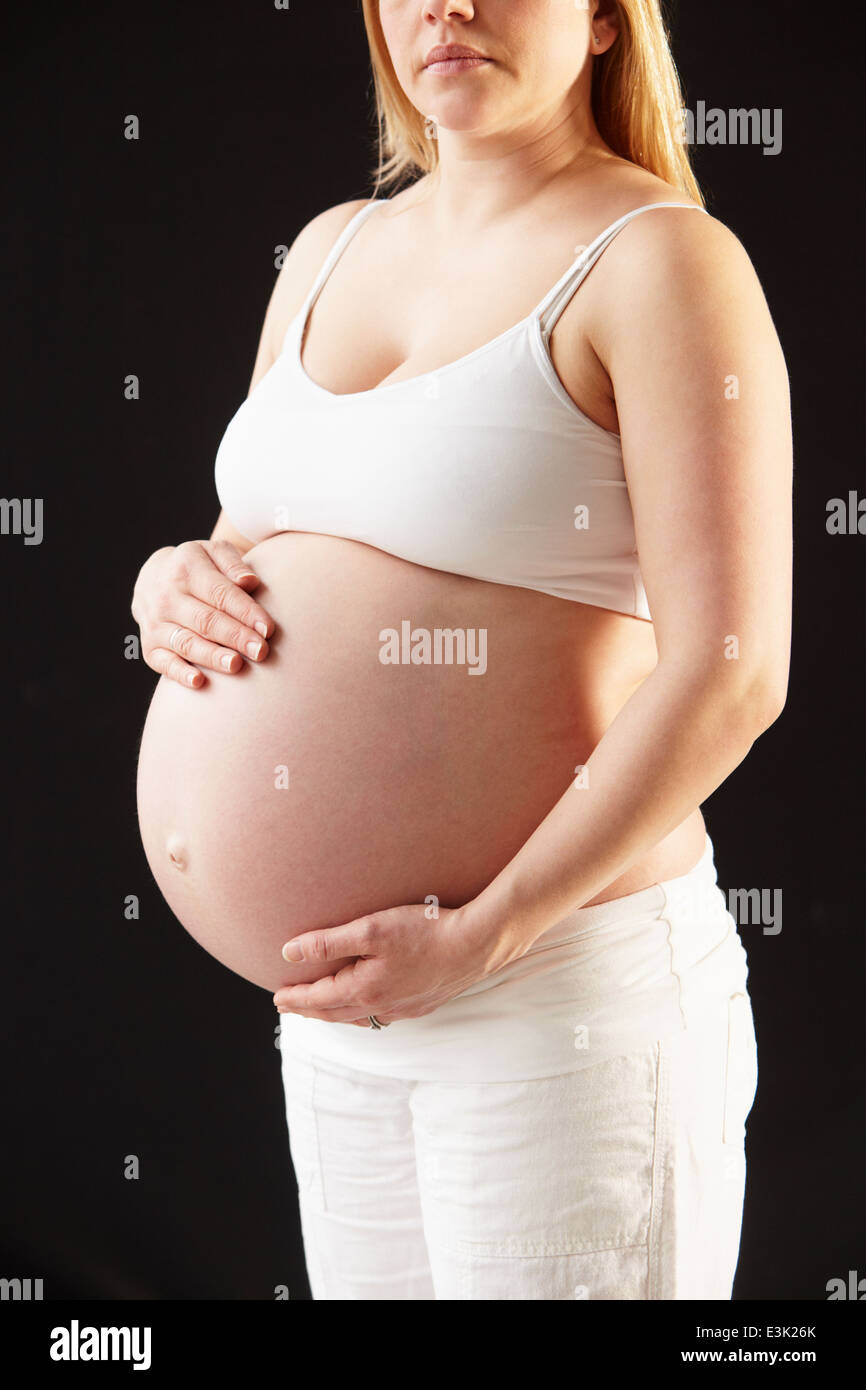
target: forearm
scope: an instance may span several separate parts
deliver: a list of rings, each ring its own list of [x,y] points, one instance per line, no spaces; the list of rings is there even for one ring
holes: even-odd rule
[[[744,759],[756,737],[775,719],[757,685],[720,688],[718,683],[658,666],[619,711],[580,773],[522,848],[483,892],[461,910],[461,929],[484,955],[488,974],[522,955],[545,930],[594,897],[694,811]]]

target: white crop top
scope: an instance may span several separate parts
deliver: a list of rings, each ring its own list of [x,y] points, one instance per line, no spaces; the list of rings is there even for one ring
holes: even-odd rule
[[[351,219],[333,247],[300,310],[288,326],[280,355],[230,420],[215,458],[215,483],[221,506],[236,529],[255,544],[282,531],[312,532],[360,541],[419,565],[502,584],[517,586],[651,620],[637,555],[633,520],[619,436],[594,423],[574,404],[553,368],[548,345],[555,323],[579,285],[614,237],[632,218],[656,208],[697,205],[662,203],[637,208],[614,223],[583,251],[540,304],[516,325],[458,360],[424,374],[360,392],[337,395],[311,381],[301,363],[303,337],[313,304],[349,240],[381,200],[372,200]]]

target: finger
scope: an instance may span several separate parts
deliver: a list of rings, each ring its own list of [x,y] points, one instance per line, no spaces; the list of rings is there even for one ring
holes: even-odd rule
[[[232,543],[224,541],[203,542],[202,548],[216,575],[203,564],[193,566],[190,589],[213,607],[223,610],[266,638],[274,631],[274,621],[264,608],[246,593],[246,588],[256,588],[261,582],[259,577]]]
[[[174,622],[166,622],[157,626],[154,636],[159,645],[176,653],[189,663],[222,672],[234,673],[244,668],[244,662],[238,652],[229,650],[205,639],[189,628]],[[259,648],[265,645],[259,637],[255,635],[255,642]]]
[[[209,554],[215,565],[235,583],[250,590],[260,584],[260,578],[238,548],[231,542],[223,538],[222,539],[202,541],[202,548]]]
[[[355,1017],[375,1011],[364,1007],[359,1000],[360,985],[355,975],[354,967],[349,965],[333,976],[326,976],[313,982],[283,987],[273,995],[273,1002],[279,1008],[285,1005],[292,1011],[310,1009],[321,1011],[343,1010],[347,1008],[353,1010],[350,1016]]]
[[[202,552],[186,567],[183,577],[183,586],[190,595],[202,601],[206,608],[220,611],[257,633],[260,639],[269,636],[274,630],[274,621],[262,607],[216,567],[208,555]]]
[[[145,658],[147,665],[153,670],[182,685],[198,689],[205,684],[205,678],[201,671],[190,665],[172,651],[164,648],[156,647],[149,650]]]
[[[362,918],[349,923],[311,932],[301,933],[285,943],[281,953],[284,959],[292,963],[303,961],[330,962],[349,956],[368,957],[376,954],[381,945],[381,930],[375,922]]]
[[[184,594],[172,601],[171,624],[177,623],[197,634],[217,649],[222,648],[221,655],[228,651],[240,654],[254,661],[263,660],[269,651],[269,644],[252,628],[222,611],[188,594]],[[235,662],[228,670],[241,669],[241,662]]]
[[[161,646],[175,653],[192,665],[230,672],[241,669],[243,664],[238,652],[227,652],[206,641],[190,630],[176,624],[161,624],[156,634]]]

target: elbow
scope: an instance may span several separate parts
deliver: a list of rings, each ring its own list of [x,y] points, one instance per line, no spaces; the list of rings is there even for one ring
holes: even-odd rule
[[[762,671],[748,684],[738,698],[737,703],[743,719],[755,738],[766,731],[780,716],[786,704],[788,684],[787,672],[781,678],[772,672]]]
[[[730,663],[722,676],[716,661],[710,670],[706,664],[696,663],[685,675],[682,665],[672,672],[673,680],[681,695],[686,689],[693,707],[704,707],[711,721],[721,730],[736,731],[751,744],[778,719],[786,705],[788,674],[766,666],[745,670],[737,663]]]
[[[748,667],[741,661],[720,663],[715,659],[682,659],[674,663],[664,660],[659,661],[651,677],[667,683],[676,701],[685,701],[685,707],[697,712],[721,733],[744,739],[750,744],[775,723],[786,706],[789,672],[788,663],[760,662]]]

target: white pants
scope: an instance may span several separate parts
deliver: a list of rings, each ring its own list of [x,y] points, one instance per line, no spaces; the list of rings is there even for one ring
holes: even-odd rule
[[[578,910],[543,936],[528,956],[421,1019],[398,1021],[381,1032],[283,1014],[280,1041],[290,1146],[298,1187],[308,1274],[314,1299],[393,1300],[730,1299],[739,1248],[745,1176],[745,1125],[757,1085],[757,1058],[745,953],[716,881],[709,836],[702,858],[690,873],[604,904]]]

